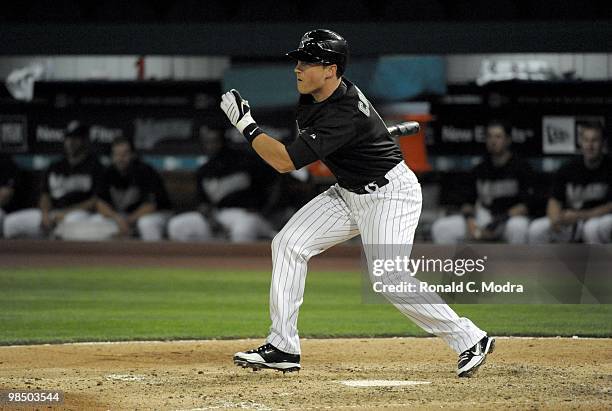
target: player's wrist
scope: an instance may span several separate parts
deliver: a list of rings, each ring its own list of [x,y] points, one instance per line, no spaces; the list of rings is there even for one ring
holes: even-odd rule
[[[246,140],[251,144],[256,137],[263,133],[263,132],[255,122],[252,122],[243,129],[242,133]]]

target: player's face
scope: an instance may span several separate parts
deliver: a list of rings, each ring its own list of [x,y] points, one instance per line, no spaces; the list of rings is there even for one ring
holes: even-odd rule
[[[121,143],[113,145],[112,150],[112,162],[114,166],[118,171],[123,172],[128,169],[129,165],[133,158],[133,153],[131,148],[129,144],[125,143]]]
[[[298,61],[294,69],[297,81],[297,88],[300,94],[311,94],[315,93],[325,85],[326,80],[329,76],[330,66],[325,66],[320,64],[301,61]]]
[[[510,143],[510,139],[507,135],[503,127],[499,126],[491,126],[487,128],[486,137],[486,144],[487,150],[489,154],[494,156],[502,154],[508,149]]]
[[[601,132],[597,129],[585,128],[580,131],[580,136],[579,140],[582,154],[584,158],[587,162],[598,159],[603,153],[603,138]]]

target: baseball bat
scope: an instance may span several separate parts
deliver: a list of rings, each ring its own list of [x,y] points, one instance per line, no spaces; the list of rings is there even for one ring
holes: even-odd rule
[[[418,133],[420,129],[419,123],[414,121],[403,122],[387,128],[389,132],[392,136],[401,136],[412,135]]]

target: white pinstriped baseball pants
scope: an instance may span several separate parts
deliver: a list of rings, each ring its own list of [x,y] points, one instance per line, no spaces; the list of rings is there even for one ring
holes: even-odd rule
[[[412,244],[422,205],[421,189],[416,176],[403,161],[386,174],[389,183],[373,193],[359,195],[335,185],[316,197],[298,211],[275,237],[272,243],[273,270],[270,294],[270,312],[272,323],[267,342],[282,351],[293,354],[300,354],[300,347],[297,324],[299,309],[302,303],[307,272],[307,263],[310,258],[337,244],[361,234],[363,245],[382,244]],[[425,303],[416,304],[385,296],[404,314],[427,332],[442,337],[457,354],[467,350],[487,334],[466,318],[461,318],[436,295],[428,293],[419,299]]]

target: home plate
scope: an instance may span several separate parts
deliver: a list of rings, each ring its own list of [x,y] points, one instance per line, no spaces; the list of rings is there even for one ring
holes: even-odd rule
[[[107,381],[108,380],[125,381],[141,381],[145,380],[146,377],[143,375],[138,375],[116,374],[111,374],[106,376]]]
[[[343,381],[338,381],[342,384],[353,387],[384,387],[407,386],[418,385],[431,384],[431,381],[420,381],[398,380],[345,380]]]

